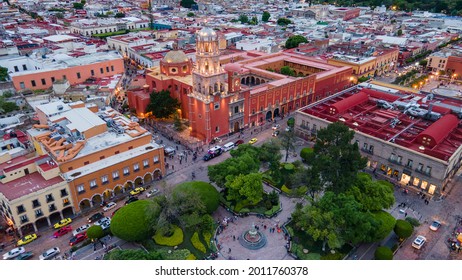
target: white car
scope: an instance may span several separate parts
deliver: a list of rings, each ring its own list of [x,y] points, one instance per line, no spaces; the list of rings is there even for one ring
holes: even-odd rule
[[[439,221],[435,221],[437,220],[433,221],[431,225],[430,224],[430,229],[433,231],[437,231],[441,226],[441,222]]]
[[[42,260],[48,260],[52,258],[60,253],[60,251],[58,247],[54,247],[54,248],[49,249],[43,253],[41,255],[40,253],[39,259]]]
[[[12,259],[16,257],[25,252],[25,248],[23,247],[17,247],[2,255],[4,260]]]
[[[83,225],[73,231],[73,236],[75,236],[81,233],[82,233],[86,232],[91,225],[90,224],[87,224]]]
[[[278,130],[280,127],[280,125],[278,124],[276,124],[272,126],[273,131],[274,130]]]
[[[110,223],[111,219],[109,217],[105,217],[101,219],[94,223],[94,225],[98,226],[98,225],[102,226],[101,225],[106,223]]]
[[[147,199],[148,198],[152,196],[156,196],[154,195],[158,194],[159,190],[155,188],[153,189],[148,191],[146,195]]]
[[[419,237],[418,235],[412,244],[412,248],[413,247],[417,249],[421,249],[422,247],[426,242],[426,238],[423,236],[419,235]]]
[[[114,202],[109,202],[104,208],[103,206],[103,211],[106,212],[113,208],[117,206],[118,205]]]

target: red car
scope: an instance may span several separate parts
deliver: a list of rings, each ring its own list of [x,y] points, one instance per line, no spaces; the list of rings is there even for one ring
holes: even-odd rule
[[[66,234],[67,234],[67,233],[72,231],[72,227],[70,226],[66,226],[61,228],[52,235],[54,236],[52,237],[57,238]]]
[[[82,234],[78,234],[70,239],[69,244],[71,246],[73,246],[85,240],[86,238],[87,240],[87,236],[86,233],[80,233]]]

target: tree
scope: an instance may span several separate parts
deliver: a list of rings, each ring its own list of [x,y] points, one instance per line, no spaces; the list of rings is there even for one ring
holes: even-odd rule
[[[191,8],[192,6],[193,5],[198,4],[193,0],[181,0],[180,3],[181,6],[185,8]]]
[[[150,225],[152,222],[151,220],[152,216],[148,214],[147,210],[152,202],[145,200],[140,200],[131,203],[119,209],[114,216],[111,221],[110,229],[113,234],[118,237],[124,240],[129,241],[138,242],[144,240],[149,237],[152,232]]]
[[[200,181],[194,181],[192,182],[186,182],[176,186],[173,190],[173,193],[182,192],[187,192],[191,191],[198,194],[200,198],[206,207],[207,213],[211,214],[218,208],[219,204],[219,198],[220,196],[218,192],[215,187],[208,183]]]
[[[77,2],[76,2],[74,3],[73,4],[73,8],[76,9],[83,9],[85,4]]]
[[[64,14],[60,12],[59,12],[55,14],[56,18],[59,19],[63,19],[64,18]]]
[[[423,59],[419,61],[419,65],[423,67],[426,67],[428,62],[427,60]]]
[[[268,11],[264,11],[262,15],[262,21],[264,22],[268,22],[270,17],[271,17],[270,13]]]
[[[184,130],[186,128],[183,125],[183,124],[179,116],[179,114],[180,113],[176,112],[173,114],[173,118],[174,124],[173,122],[174,128],[175,130],[180,132]]]
[[[282,156],[280,152],[280,144],[276,141],[271,140],[268,142],[263,143],[261,147],[257,148],[259,149],[258,157],[261,162],[275,163],[279,163],[280,159],[281,160]]]
[[[124,18],[125,17],[125,13],[119,12],[117,13],[116,13],[114,17],[117,18]]]
[[[291,36],[286,40],[285,47],[287,49],[289,49],[298,47],[300,43],[306,43],[308,42],[306,38],[304,36],[300,35],[293,35],[295,36]]]
[[[403,239],[407,238],[411,236],[413,232],[413,228],[411,224],[407,221],[403,220],[397,220],[395,225],[394,230],[395,234],[401,239]]]
[[[241,14],[238,19],[241,23],[242,24],[248,23],[249,20],[247,15],[243,14]]]
[[[300,152],[300,156],[303,160],[305,162],[311,162],[314,157],[314,152],[313,148],[309,147],[304,147]]]
[[[188,12],[187,15],[187,17],[194,17],[195,15],[196,14],[192,12]]]
[[[383,209],[387,209],[394,205],[395,201],[393,185],[385,181],[373,181],[370,175],[365,173],[358,174],[356,183],[346,192],[354,196],[357,201],[362,204],[365,209],[371,211],[380,211]]]
[[[402,29],[398,29],[397,32],[397,36],[402,36],[403,34],[403,33]]]
[[[254,205],[262,200],[263,194],[262,177],[260,173],[251,173],[247,175],[238,175],[234,180],[226,182],[226,186],[228,189],[228,193],[227,200],[233,200],[235,201],[246,200],[249,204]]]
[[[7,80],[9,76],[8,72],[8,68],[2,67],[0,65],[0,81],[7,81]]]
[[[88,229],[86,233],[88,238],[92,240],[96,240],[104,236],[104,232],[101,226],[97,225],[93,225]]]
[[[318,170],[321,177],[321,183],[329,190],[339,193],[344,191],[351,187],[355,183],[357,176],[357,172],[366,166],[367,159],[362,157],[359,152],[357,143],[351,143],[354,136],[354,131],[350,130],[347,126],[339,122],[329,124],[326,128],[320,129],[317,133],[317,138],[314,146],[315,158],[312,165]]]
[[[251,25],[257,25],[258,24],[258,20],[256,16],[252,17],[252,18],[248,23]]]
[[[295,135],[293,129],[290,130],[281,132],[279,136],[279,140],[281,141],[281,145],[285,151],[286,155],[285,158],[285,162],[287,162],[289,154],[290,151],[294,151],[295,149],[295,147],[293,143],[295,138]]]
[[[277,23],[277,24],[281,26],[285,26],[291,24],[292,22],[292,21],[286,18],[278,18]]]
[[[257,172],[260,166],[260,163],[256,155],[248,154],[243,154],[238,157],[229,158],[222,162],[218,164],[208,167],[208,175],[211,181],[215,183],[220,187],[224,187],[227,182],[234,180],[235,177],[242,174],[244,175]],[[240,145],[239,148],[242,146],[244,145]]]
[[[147,112],[151,112],[155,117],[160,119],[169,117],[176,112],[176,110],[181,106],[178,100],[170,96],[170,92],[166,90],[163,90],[159,92],[154,91],[150,95],[150,102],[146,109]]]
[[[287,66],[283,66],[282,68],[281,66],[280,72],[281,74],[289,76],[295,76],[295,72],[291,67]]]
[[[373,212],[372,215],[375,221],[374,232],[370,237],[370,242],[377,242],[385,239],[390,233],[394,228],[396,221],[396,220],[392,215],[387,212],[383,211],[379,211],[377,212]]]
[[[391,249],[387,247],[383,246],[377,248],[374,254],[375,259],[378,260],[392,260],[393,258],[393,253]]]

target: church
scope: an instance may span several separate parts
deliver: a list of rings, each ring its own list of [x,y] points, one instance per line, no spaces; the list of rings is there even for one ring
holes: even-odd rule
[[[172,96],[181,102],[181,118],[189,120],[190,136],[194,137],[209,143],[213,138],[238,132],[242,129],[261,125],[278,117],[282,117],[300,108],[351,86],[352,68],[330,65],[323,61],[294,53],[284,52],[269,54],[252,51],[245,51],[224,55],[219,54],[219,36],[215,30],[205,27],[196,33],[196,62],[194,63],[180,50],[173,50],[166,54],[158,66],[147,69],[145,92],[128,92],[128,96],[130,107],[137,110],[137,114],[143,115],[149,100],[149,94],[154,91],[168,90]],[[280,74],[282,67],[290,68],[290,75]]]

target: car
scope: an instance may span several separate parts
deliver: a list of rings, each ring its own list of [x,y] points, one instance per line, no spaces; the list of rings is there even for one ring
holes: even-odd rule
[[[33,257],[34,253],[33,255],[33,252],[29,251],[27,252],[21,253],[20,255],[15,258],[15,260],[27,260]]]
[[[117,206],[118,205],[114,202],[109,202],[104,208],[103,206],[103,211],[106,212],[113,208]]]
[[[239,141],[238,139],[235,143],[235,146],[237,146],[244,143],[244,142],[241,138]]]
[[[137,195],[145,191],[146,190],[142,187],[138,187],[134,189],[135,190],[130,191],[130,195]]]
[[[127,205],[135,201],[138,201],[139,199],[135,197],[134,198],[133,196],[129,198],[125,203],[125,205]]]
[[[433,231],[437,231],[441,226],[442,225],[440,221],[435,220],[435,222],[434,220],[430,226],[430,229]]]
[[[85,233],[91,225],[90,224],[86,224],[84,225],[83,225],[73,231],[73,236],[75,236],[82,233]]]
[[[20,246],[25,245],[37,239],[39,237],[35,234],[32,234],[25,236],[21,239],[17,241],[17,246]]]
[[[103,229],[101,230],[105,230],[109,228],[111,224],[111,221],[110,220],[106,220],[106,221],[100,224],[100,227]]]
[[[256,138],[251,138],[253,139],[249,140],[248,144],[249,142],[249,144],[253,144],[257,142],[259,140]]]
[[[67,218],[63,219],[57,223],[54,224],[54,228],[57,229],[58,229],[67,225],[71,223],[72,221],[72,219],[70,218]]]
[[[203,156],[203,160],[206,161],[207,161],[213,158],[214,156],[211,154],[207,154]]]
[[[100,225],[104,223],[109,222],[110,224],[111,219],[109,217],[105,217],[101,219],[94,223],[94,225]]]
[[[273,137],[277,137],[279,135],[280,131],[279,130],[275,130],[272,134]]]
[[[280,125],[278,124],[276,124],[272,126],[273,131],[274,130],[278,130],[280,127]]]
[[[67,233],[72,231],[72,227],[70,226],[66,226],[61,228],[52,235],[54,236],[52,237],[57,238],[66,234],[67,234]]]
[[[47,250],[41,254],[40,253],[39,259],[42,260],[48,260],[52,258],[60,253],[60,251],[58,247],[54,247]]]
[[[159,190],[155,188],[152,188],[154,189],[148,191],[146,195],[147,198],[157,195],[159,192]]]
[[[73,246],[85,240],[86,238],[87,240],[87,237],[86,233],[81,233],[79,234],[78,234],[70,239],[69,244],[71,246]]]
[[[99,212],[92,215],[92,216],[88,218],[88,223],[92,223],[98,220],[99,220],[104,217],[104,213]]]
[[[419,236],[418,235],[414,241],[413,240],[412,247],[413,247],[417,249],[421,249],[422,247],[426,242],[426,238],[424,236],[420,235]]]
[[[12,259],[16,257],[25,252],[25,251],[24,247],[17,247],[2,255],[4,260]]]

